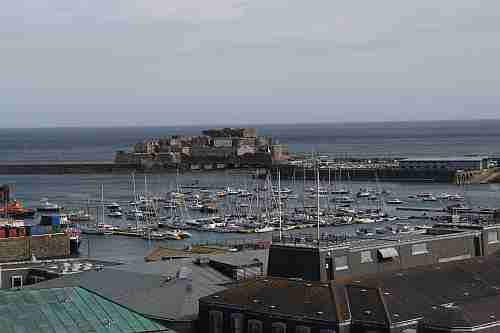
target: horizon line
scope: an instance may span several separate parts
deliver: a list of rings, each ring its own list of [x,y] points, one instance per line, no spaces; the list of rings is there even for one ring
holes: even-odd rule
[[[87,125],[81,126],[75,125],[53,126],[25,127],[0,127],[1,130],[18,130],[41,129],[101,129],[124,128],[170,128],[174,127],[187,128],[203,127],[207,128],[240,128],[266,126],[289,126],[312,125],[340,125],[363,124],[375,124],[390,123],[394,124],[411,123],[422,123],[445,122],[466,122],[470,121],[474,122],[487,121],[500,121],[500,117],[493,118],[483,118],[461,119],[441,119],[433,120],[429,119],[413,120],[380,120],[358,121],[316,121],[294,122],[279,122],[257,123],[248,122],[246,123],[216,123],[194,124],[188,124],[184,123],[168,125],[121,125],[113,126]]]

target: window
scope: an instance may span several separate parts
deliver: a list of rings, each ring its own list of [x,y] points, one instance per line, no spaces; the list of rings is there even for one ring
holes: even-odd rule
[[[22,288],[23,286],[23,280],[22,276],[18,275],[11,277],[11,288]]]
[[[233,333],[243,333],[243,328],[244,318],[243,314],[237,313],[233,314],[231,314],[231,328],[230,332]]]
[[[373,262],[372,255],[371,251],[362,251],[361,254],[361,263],[366,263]]]
[[[248,323],[248,328],[247,333],[263,333],[263,326],[261,321],[255,320],[249,320]]]
[[[427,244],[425,243],[422,243],[418,244],[413,244],[412,247],[412,255],[416,255],[427,254],[428,252],[427,248]]]
[[[347,260],[347,256],[342,256],[340,257],[335,257],[335,270],[339,271],[340,270],[346,270],[348,269]]]
[[[399,255],[398,251],[394,248],[381,248],[383,249],[378,249],[378,253],[381,261],[383,262],[392,261],[399,257]]]
[[[279,322],[277,323],[273,323],[272,326],[272,333],[286,333],[286,324],[284,323]]]
[[[498,231],[496,230],[494,231],[489,231],[488,234],[488,244],[492,244],[497,243],[499,242],[498,237]]]
[[[296,326],[295,333],[310,333],[311,331],[309,327],[298,325],[300,326]]]
[[[222,312],[218,311],[210,311],[209,314],[209,332],[212,333],[223,333],[223,316]]]

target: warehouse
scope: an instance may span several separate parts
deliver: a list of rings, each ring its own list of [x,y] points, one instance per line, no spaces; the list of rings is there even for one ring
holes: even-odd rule
[[[427,170],[446,170],[450,171],[465,170],[481,170],[487,168],[489,159],[483,156],[475,156],[473,157],[431,157],[409,158],[403,159],[399,161],[400,168],[404,169]]]

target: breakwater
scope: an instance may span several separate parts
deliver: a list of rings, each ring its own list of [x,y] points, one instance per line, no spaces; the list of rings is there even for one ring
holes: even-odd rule
[[[68,161],[49,161],[45,162],[8,162],[0,163],[0,174],[9,175],[43,174],[55,175],[68,174],[98,174],[121,173],[128,173],[137,170],[141,170],[140,166],[132,164],[122,164],[110,162],[69,161]]]
[[[377,180],[384,181],[420,181],[435,182],[456,182],[456,172],[447,170],[412,170],[394,167],[389,167],[385,168],[344,168],[340,171],[333,168],[319,168],[319,176],[322,181],[346,181],[350,180],[369,181],[373,181]],[[281,177],[285,179],[291,179],[300,180],[305,178],[307,180],[315,180],[317,176],[314,168],[304,168],[288,165],[283,165],[276,167],[280,169]]]
[[[160,173],[177,172],[206,172],[224,169],[243,169],[252,172],[256,170],[257,176],[264,177],[269,171],[274,177],[279,167],[282,179],[294,179],[298,181],[302,179],[311,180],[316,180],[315,169],[286,164],[269,166],[269,164],[258,165],[221,163],[216,163],[212,161],[198,162],[192,164],[162,165],[153,165],[107,162],[77,161],[50,161],[46,162],[8,162],[0,163],[0,175],[52,175],[75,174],[124,174],[134,172]],[[369,181],[379,180],[384,181],[415,181],[459,183],[469,183],[487,171],[477,171],[457,172],[448,170],[416,169],[407,169],[395,167],[371,168],[348,167],[341,170],[334,168],[320,168],[320,177],[322,181],[346,181],[350,180]]]

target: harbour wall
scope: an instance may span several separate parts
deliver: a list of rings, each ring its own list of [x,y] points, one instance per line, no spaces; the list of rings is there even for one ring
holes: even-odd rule
[[[319,171],[319,176],[322,181],[346,181],[350,180],[369,181],[373,181],[377,180],[384,181],[417,181],[440,182],[456,183],[456,172],[445,170],[412,170],[392,167],[390,168],[356,168],[342,169],[341,173],[334,169],[322,168]],[[306,169],[294,166],[285,165],[275,167],[280,169],[281,178],[286,179],[294,179],[298,181],[305,178],[307,180],[315,180],[317,176],[314,168]]]
[[[122,164],[110,162],[81,162],[77,161],[73,162],[63,162],[55,161],[53,162],[37,162],[15,163],[0,163],[0,174],[9,175],[43,174],[52,174],[56,175],[65,174],[98,174],[121,173],[129,173],[133,171],[142,169],[140,165],[132,164]]]
[[[0,163],[0,174],[9,175],[42,174],[56,175],[67,174],[122,174],[134,172],[163,173],[174,172],[178,169],[183,172],[196,171],[208,171],[226,169],[254,169],[259,170],[259,175],[263,176],[269,169],[274,175],[279,167],[283,179],[299,179],[315,180],[316,174],[313,168],[305,168],[287,164],[277,164],[273,165],[266,160],[258,161],[208,159],[204,160],[194,159],[178,164],[166,165],[150,164],[131,164],[107,162],[68,162],[56,161],[52,162]],[[395,167],[373,168],[343,168],[341,173],[336,169],[320,168],[320,180],[343,181],[349,180],[370,181],[377,180],[384,181],[419,181],[455,183],[460,184],[474,182],[474,179],[484,179],[478,176],[487,171],[472,171],[458,172],[442,169],[408,169]]]
[[[45,235],[26,237],[4,238],[0,240],[0,262],[24,261],[31,260],[33,254],[38,259],[62,258],[70,256],[70,250],[69,237],[64,234],[52,234],[50,235]]]

